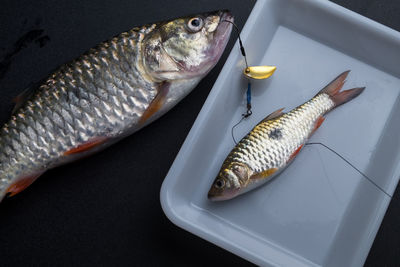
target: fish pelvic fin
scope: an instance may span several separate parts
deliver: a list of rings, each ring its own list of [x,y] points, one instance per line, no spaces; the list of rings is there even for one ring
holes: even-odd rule
[[[22,177],[17,179],[17,181],[10,185],[6,191],[5,194],[6,197],[11,197],[19,193],[25,189],[29,186],[40,176],[45,172],[43,171],[37,171],[32,174],[23,176]]]
[[[64,151],[64,156],[73,155],[73,154],[77,154],[89,151],[94,148],[105,143],[108,139],[108,137],[96,137],[71,149],[65,152]]]
[[[346,90],[342,91],[340,91],[342,88],[350,71],[351,70],[349,70],[342,73],[330,83],[319,92],[318,94],[320,94],[324,93],[329,95],[331,100],[334,102],[335,107],[339,106],[351,100],[359,95],[364,91],[365,87],[359,87]]]

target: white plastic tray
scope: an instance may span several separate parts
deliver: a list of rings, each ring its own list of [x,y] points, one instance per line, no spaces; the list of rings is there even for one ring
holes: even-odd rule
[[[260,188],[230,201],[214,203],[207,200],[207,192],[223,161],[234,145],[230,133],[231,128],[240,118],[245,109],[245,98],[246,82],[242,77],[243,61],[236,44],[163,184],[161,192],[161,202],[165,213],[175,224],[248,260],[260,265],[289,266],[361,266],[364,262],[399,179],[400,121],[400,33],[327,1],[258,0],[242,32],[242,36],[250,65],[275,65],[279,68],[272,77],[266,81],[253,82],[253,115],[239,126],[234,133],[238,139],[245,135],[254,125],[271,112],[283,107],[289,110],[307,100],[340,73],[348,69],[352,69],[344,88],[366,86],[366,90],[356,99],[332,111],[310,141],[322,142],[337,151],[370,177],[374,183],[367,180],[335,154],[320,146],[307,146],[284,172],[271,182]]]

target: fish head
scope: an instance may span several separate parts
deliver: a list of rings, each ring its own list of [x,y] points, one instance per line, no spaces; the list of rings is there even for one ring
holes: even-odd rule
[[[206,75],[215,65],[221,56],[228,41],[232,28],[232,24],[226,21],[233,22],[233,17],[229,11],[215,11],[176,19],[158,24],[154,30],[143,40],[143,54],[144,66],[148,74],[158,81],[167,81],[196,78],[200,79]]]
[[[251,172],[250,168],[245,164],[236,162],[229,164],[226,168],[222,168],[218,175],[214,181],[208,193],[208,198],[213,201],[227,200],[233,198],[242,193],[242,190],[247,187],[248,183],[250,182]]]

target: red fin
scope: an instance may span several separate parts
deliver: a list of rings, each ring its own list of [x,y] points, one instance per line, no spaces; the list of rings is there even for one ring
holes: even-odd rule
[[[27,176],[20,179],[16,182],[9,186],[9,187],[6,192],[6,196],[9,197],[11,197],[17,194],[22,191],[34,182],[43,172],[39,172],[29,176]]]
[[[69,150],[64,153],[64,155],[70,155],[84,152],[89,150],[97,146],[102,144],[109,139],[106,137],[98,137],[79,145],[76,147]]]
[[[297,155],[300,151],[304,145],[300,145],[292,154],[289,158],[289,161],[293,160]]]
[[[318,93],[323,93],[328,94],[333,102],[334,102],[335,106],[336,107],[349,101],[361,94],[365,88],[366,87],[363,87],[355,88],[343,91],[340,92],[341,88],[342,88],[350,70],[349,70],[342,73]]]
[[[342,73],[330,83],[319,92],[320,93],[325,93],[329,95],[330,96],[332,96],[338,93],[343,86],[348,75],[350,71],[351,70],[349,70]]]
[[[278,169],[279,168],[272,168],[270,169],[269,169],[260,173],[255,174],[250,177],[250,179],[263,179],[268,177],[275,173]]]
[[[268,115],[267,117],[262,120],[262,122],[264,122],[268,120],[276,118],[284,114],[282,111],[285,109],[283,108],[281,108],[277,110]]]
[[[355,88],[343,91],[331,96],[331,100],[334,102],[335,106],[336,107],[349,101],[361,94],[365,88],[366,87],[358,87],[360,88]]]
[[[143,124],[145,122],[153,115],[164,105],[166,98],[167,95],[169,91],[169,83],[167,82],[163,82],[160,86],[160,87],[157,94],[148,107],[142,115],[142,116],[139,121],[140,124]]]
[[[317,129],[321,126],[325,119],[323,116],[320,116],[316,121],[314,127],[314,128],[311,133],[310,136],[314,134]]]

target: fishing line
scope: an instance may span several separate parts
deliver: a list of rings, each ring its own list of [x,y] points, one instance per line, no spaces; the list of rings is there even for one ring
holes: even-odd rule
[[[231,129],[231,135],[233,140],[235,144],[236,145],[237,145],[237,141],[235,140],[234,133],[234,128],[240,124],[246,117],[242,116],[242,117],[239,122],[236,123]]]
[[[233,25],[237,32],[238,37],[239,41],[240,49],[245,61],[246,69],[248,69],[249,65],[248,67],[247,59],[245,51],[240,35],[240,31],[237,25],[231,21],[225,20],[221,21],[223,22],[227,22]]]
[[[246,118],[252,115],[251,94],[251,83],[250,79],[246,76],[247,80],[248,80],[247,89],[246,93],[247,109],[246,113],[242,114],[242,118],[239,123],[241,122],[243,118]],[[238,36],[240,49],[241,53],[244,58],[246,67],[245,72],[248,73],[250,72],[250,69],[248,65],[245,49],[242,42],[239,29],[236,24],[232,22],[227,20],[223,20],[223,22],[227,22],[232,24],[236,30]],[[236,126],[235,124],[234,128]],[[236,144],[235,140],[234,141]]]
[[[248,81],[246,95],[246,100],[247,104],[246,105],[247,109],[245,113],[242,116],[238,123],[237,123],[231,128],[231,132],[232,138],[235,144],[237,144],[237,143],[234,136],[234,128],[240,124],[245,118],[247,118],[252,115],[251,94],[251,83],[249,78],[247,78]],[[245,49],[240,36],[240,31],[238,27],[235,23],[232,22],[227,20],[223,20],[223,22],[227,22],[233,25],[237,33],[239,42],[240,49],[241,53],[244,58],[246,67],[246,71],[249,70],[248,62],[247,59]]]
[[[381,191],[389,197],[391,198],[391,196],[382,188],[370,178],[365,174],[361,171],[348,160],[333,149],[326,145],[322,143],[318,142],[308,142],[304,145],[319,145],[327,149],[333,153],[344,161],[355,170],[360,174],[366,179],[374,185]]]

